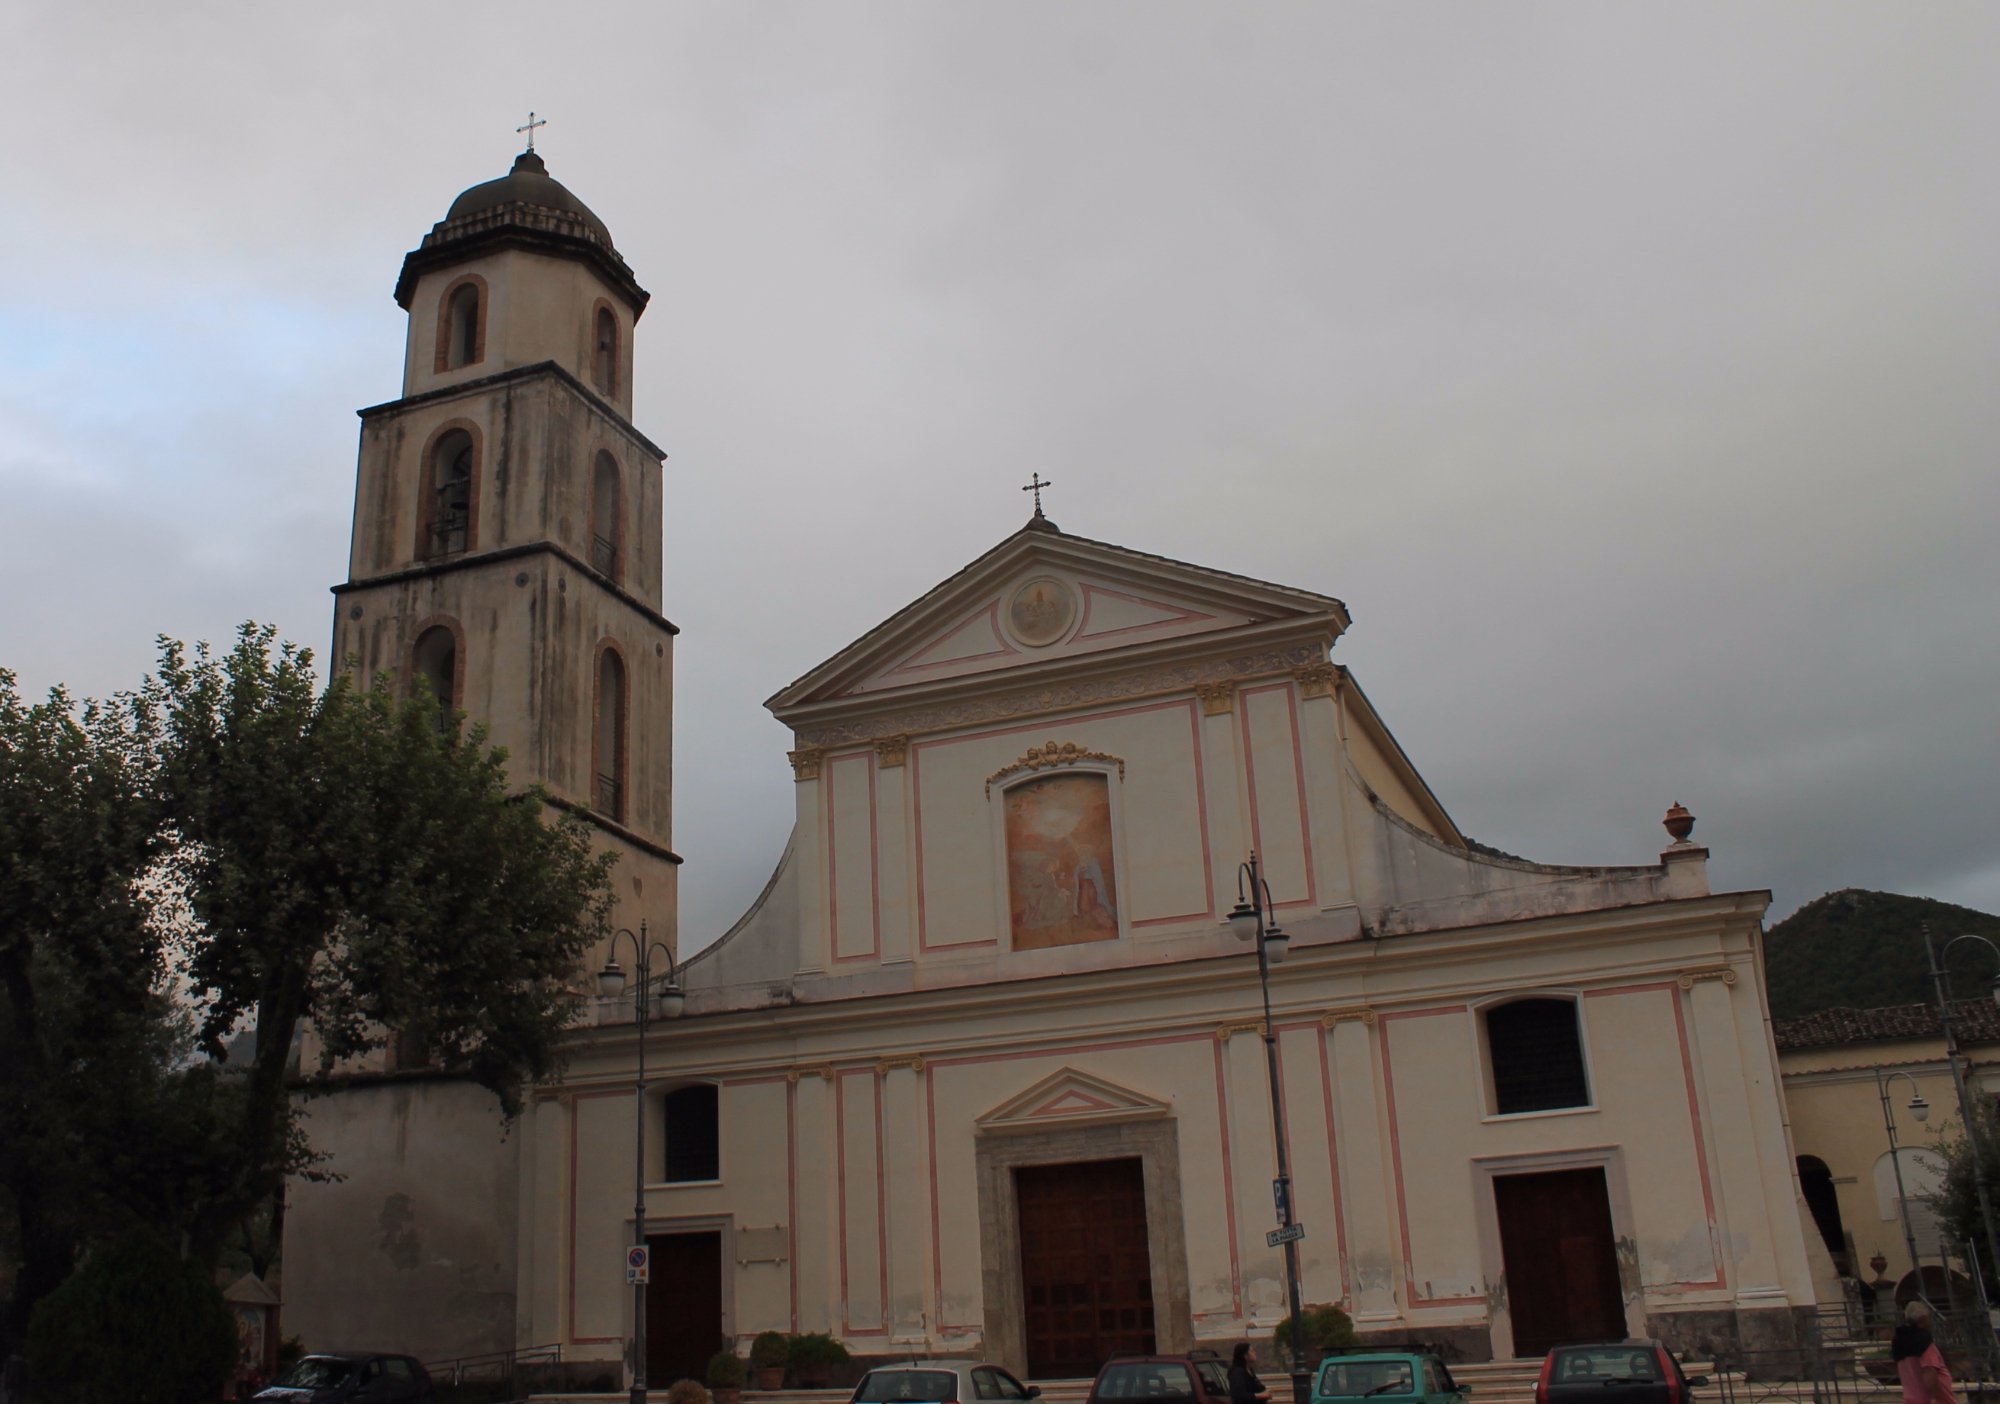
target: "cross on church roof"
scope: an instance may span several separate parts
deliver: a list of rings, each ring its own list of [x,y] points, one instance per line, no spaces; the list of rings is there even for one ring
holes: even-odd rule
[[[531,109],[528,122],[524,125],[515,129],[517,133],[525,133],[527,137],[527,151],[534,151],[535,129],[547,125],[546,119],[537,120],[535,113]]]
[[[1041,489],[1053,485],[1051,481],[1040,479],[1038,469],[1032,475],[1030,484],[1023,486],[1021,490],[1033,492],[1034,496],[1034,516],[1041,519],[1044,515],[1041,500]]]

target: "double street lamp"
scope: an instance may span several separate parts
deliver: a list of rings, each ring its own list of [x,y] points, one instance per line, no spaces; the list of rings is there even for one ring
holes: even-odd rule
[[[1981,1285],[1981,1298],[1988,1273],[2000,1273],[2000,1235],[1996,1235],[1987,1171],[1980,1144],[1979,1129],[1958,1054],[1958,1044],[1953,1020],[1949,972],[1946,965],[1951,950],[1962,942],[1973,941],[1985,946],[2000,963],[2000,947],[1984,936],[1967,933],[1952,938],[1940,949],[1934,946],[1928,926],[1923,927],[1923,936],[1937,999],[1947,1061],[1951,1071],[1962,1123],[1972,1158],[1976,1198],[1985,1239],[1986,1261],[1975,1278]],[[1993,977],[1991,991],[1996,1002],[2000,1002],[2000,975]]]
[[[1898,1211],[1912,1272],[1917,1275],[1921,1291],[1921,1267],[1913,1229],[1908,1210],[1908,1202],[1903,1179],[1899,1145],[1889,1091],[1890,1084],[1899,1077],[1909,1082],[1912,1095],[1907,1107],[1919,1124],[1927,1121],[1930,1108],[1914,1077],[1906,1071],[1885,1072],[1877,1068],[1876,1078],[1897,1193]]]
[[[656,999],[660,1017],[677,1020],[683,1011],[685,999],[673,953],[664,943],[647,941],[647,924],[643,919],[637,933],[621,928],[614,931],[606,963],[597,976],[598,991],[607,998],[615,998],[626,990],[627,976],[616,960],[621,939],[631,943],[635,952],[634,1006],[637,1037],[637,1068],[635,1090],[635,1130],[633,1247],[642,1250],[646,1247],[645,1169],[646,1037]],[[647,1392],[646,1327],[646,1283],[642,1274],[633,1277],[633,1303],[631,1404],[645,1404]],[[655,988],[653,959],[656,954],[664,958],[665,969]]]
[[[1265,1049],[1278,1173],[1273,1186],[1279,1228],[1266,1238],[1283,1246],[1290,1319],[1290,1358],[1288,1364],[1296,1404],[1311,1404],[1311,1375],[1305,1363],[1302,1331],[1297,1242],[1302,1232],[1294,1221],[1288,1145],[1279,1078],[1276,1035],[1271,1015],[1269,967],[1283,962],[1291,939],[1277,922],[1269,889],[1254,852],[1238,872],[1239,901],[1228,918],[1232,932],[1241,940],[1255,940],[1263,1010],[1262,1037]]]

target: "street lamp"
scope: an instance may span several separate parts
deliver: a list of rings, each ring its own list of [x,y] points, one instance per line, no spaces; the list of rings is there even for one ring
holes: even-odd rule
[[[646,1089],[646,1035],[656,997],[661,1017],[677,1020],[683,1011],[685,999],[673,953],[664,943],[647,941],[647,923],[643,919],[637,933],[621,928],[613,933],[606,964],[596,977],[600,995],[615,999],[626,988],[626,976],[616,959],[621,938],[631,942],[635,952],[636,980],[634,1003],[637,1034],[637,1069],[635,1089],[634,1247],[645,1247],[644,1136]],[[633,1315],[631,1404],[645,1404],[647,1393],[646,1329],[646,1282],[633,1281]],[[652,963],[655,952],[665,958],[666,970],[656,991],[652,989]]]
[[[1994,1234],[1994,1214],[1992,1196],[1986,1187],[1986,1158],[1980,1154],[1979,1124],[1972,1119],[1972,1096],[1966,1092],[1966,1071],[1958,1065],[1958,1032],[1952,1028],[1952,972],[1943,967],[1954,946],[1963,940],[1974,940],[1991,951],[1995,961],[2000,963],[2000,948],[1982,936],[1952,936],[1940,951],[1930,941],[1930,925],[1924,927],[1924,954],[1930,957],[1930,980],[1938,992],[1938,1024],[1944,1028],[1944,1059],[1952,1068],[1952,1088],[1958,1092],[1958,1116],[1966,1129],[1966,1146],[1972,1147],[1972,1185],[1980,1201],[1980,1225],[1986,1232],[1986,1270],[1972,1274],[1980,1286],[1980,1296],[1986,1296],[1986,1272],[2000,1272],[2000,1234]],[[2000,976],[1994,976],[1990,989],[1995,1002],[2000,1002]]]
[[[1912,1098],[1908,1105],[1909,1110],[1920,1124],[1927,1121],[1930,1108],[1913,1076],[1905,1071],[1884,1072],[1877,1068],[1876,1078],[1898,1198],[1898,1211],[1913,1273],[1917,1274],[1921,1289],[1921,1268],[1913,1229],[1910,1221],[1901,1166],[1899,1146],[1889,1094],[1889,1085],[1896,1078],[1902,1078],[1910,1083]]]
[[[1304,1361],[1297,1242],[1302,1233],[1294,1223],[1288,1145],[1279,1080],[1276,1034],[1271,1016],[1269,966],[1283,962],[1291,939],[1276,920],[1268,884],[1263,880],[1254,851],[1238,873],[1239,901],[1228,917],[1230,929],[1241,940],[1255,940],[1263,1010],[1262,1033],[1266,1056],[1276,1154],[1277,1177],[1273,1184],[1279,1229],[1272,1237],[1283,1244],[1290,1318],[1290,1368],[1295,1404],[1311,1404],[1311,1377]]]

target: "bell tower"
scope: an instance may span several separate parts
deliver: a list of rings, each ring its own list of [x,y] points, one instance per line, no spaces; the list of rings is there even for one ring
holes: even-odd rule
[[[444,703],[487,725],[493,743],[507,748],[511,781],[542,785],[553,802],[590,820],[602,845],[617,851],[618,923],[674,940],[676,856],[671,848],[672,625],[662,612],[662,451],[631,424],[633,329],[649,301],[601,220],[558,181],[530,147],[505,176],[466,189],[404,262],[393,296],[409,316],[401,398],[363,410],[348,581],[337,586],[333,652],[364,678],[386,673],[411,687],[421,675]]]

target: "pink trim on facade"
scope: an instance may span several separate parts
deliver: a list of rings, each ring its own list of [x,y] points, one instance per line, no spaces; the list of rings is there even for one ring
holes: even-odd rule
[[[836,964],[880,960],[880,861],[875,758],[870,752],[860,751],[829,757],[825,764],[826,823],[827,889],[829,924],[829,959]],[[838,912],[838,885],[839,871],[835,856],[837,818],[835,804],[836,799],[835,766],[848,761],[859,761],[867,766],[868,792],[867,819],[868,824],[871,898],[871,942],[867,950],[851,955],[843,955],[840,950]]]
[[[1210,909],[1192,916],[1211,916],[1214,912],[1214,888],[1198,722],[1193,698],[1184,698],[1074,716],[1016,724],[911,744],[908,751],[914,841],[917,927],[917,948],[921,953],[936,950],[967,950],[1000,945],[997,936],[976,941],[932,943],[927,938],[926,881],[923,857],[922,787],[919,760],[924,750],[995,737],[1030,732],[1047,732],[1056,727],[1136,715],[1175,708],[1186,708],[1191,722],[1198,821]],[[1130,928],[1190,919],[1178,916],[1129,922]]]
[[[1329,1160],[1329,1178],[1331,1183],[1341,1300],[1348,1303],[1353,1298],[1349,1273],[1349,1258],[1344,1222],[1344,1200],[1337,1146],[1329,1047],[1333,1033],[1333,1029],[1321,1027],[1316,1041],[1322,1086],[1322,1103],[1326,1129]]]
[[[886,677],[1018,655],[1020,650],[1007,643],[999,621],[998,600],[989,604],[984,613],[971,615],[948,633],[935,640],[920,653],[890,669]],[[996,639],[1001,640],[1002,648],[983,653],[968,655],[926,663],[916,660],[943,647],[983,618],[988,621]]]
[[[1193,621],[1213,620],[1216,616],[1180,606],[1142,598],[1082,581],[1081,588],[1084,599],[1081,620],[1071,642],[1078,643]],[[1149,608],[1168,609],[1176,612],[1176,617],[1108,629],[1096,634],[1090,633],[1090,618],[1094,598],[1098,593]]]
[[[1249,716],[1249,698],[1263,693],[1278,692],[1284,695],[1294,768],[1292,777],[1299,809],[1301,860],[1305,878],[1305,898],[1273,902],[1274,907],[1317,906],[1315,868],[1295,690],[1289,681],[1241,689],[1238,694],[1239,733],[1241,737],[1245,778],[1248,791],[1252,844],[1257,853],[1266,854],[1261,836],[1254,755]]]
[[[1709,1230],[1714,1276],[1709,1282],[1662,1284],[1641,1288],[1655,1292],[1675,1294],[1726,1288],[1726,1266],[1718,1250],[1718,1226],[1689,1038],[1687,1032],[1680,990],[1676,982],[1668,981],[1584,991],[1585,998],[1659,991],[1668,995],[1673,1010],[1688,1106],[1690,1128],[1703,1196],[1705,1219]]]
[[[1226,1231],[1229,1252],[1233,1315],[1240,1317],[1242,1313],[1242,1282],[1233,1186],[1233,1158],[1229,1134],[1228,1102],[1221,1040],[1215,1040],[1213,1048]]]
[[[792,1333],[798,1333],[800,1324],[798,1263],[798,1229],[796,1083],[786,1077],[786,1127],[788,1222],[792,1238],[788,1255],[791,1328]]]
[[[1422,1297],[1418,1296],[1412,1261],[1413,1254],[1407,1207],[1389,1040],[1389,1027],[1393,1020],[1467,1013],[1467,1005],[1461,1004],[1381,1014],[1377,1024],[1382,1066],[1382,1077],[1390,1134],[1390,1141],[1402,1254],[1406,1300],[1410,1308],[1459,1306],[1485,1303],[1482,1296]]]

